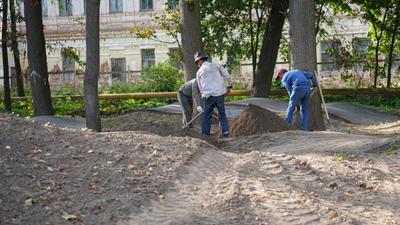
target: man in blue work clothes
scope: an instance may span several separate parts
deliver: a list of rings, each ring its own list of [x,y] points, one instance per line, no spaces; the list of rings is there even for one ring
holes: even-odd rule
[[[196,76],[202,98],[204,99],[203,110],[204,112],[202,126],[202,133],[205,135],[210,135],[212,114],[215,107],[218,109],[219,119],[222,130],[223,136],[225,137],[229,136],[229,127],[227,118],[225,113],[224,100],[225,95],[230,92],[233,82],[230,75],[221,65],[213,63],[207,62],[207,58],[204,54],[200,52],[196,52],[194,56],[194,61],[199,67]],[[224,80],[227,80],[228,86],[225,88]]]
[[[308,125],[310,101],[310,88],[312,84],[314,88],[318,85],[315,75],[313,73],[299,70],[294,70],[288,71],[283,68],[277,69],[277,80],[280,80],[287,90],[290,98],[285,118],[285,121],[291,126],[293,122],[293,114],[297,106],[300,105],[300,111],[302,122],[302,130],[308,131]]]

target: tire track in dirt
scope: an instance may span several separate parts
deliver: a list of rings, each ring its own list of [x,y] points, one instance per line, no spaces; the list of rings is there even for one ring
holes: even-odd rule
[[[304,190],[300,191],[292,184],[296,182],[303,188],[313,181],[318,180],[317,176],[307,167],[299,164],[293,156],[275,155],[257,151],[244,154],[236,154],[214,151],[208,151],[194,161],[168,192],[158,200],[152,202],[150,207],[142,209],[141,213],[131,215],[129,220],[118,223],[131,225],[138,224],[321,224],[321,215],[326,214],[328,209],[322,207],[314,202]]]

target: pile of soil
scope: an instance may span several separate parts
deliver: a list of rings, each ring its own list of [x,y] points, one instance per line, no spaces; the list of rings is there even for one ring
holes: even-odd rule
[[[216,145],[216,142],[211,137],[207,136],[201,134],[201,127],[195,123],[195,128],[188,128],[182,129],[182,114],[172,114],[157,112],[142,110],[144,111],[137,111],[115,117],[105,118],[102,119],[102,123],[103,131],[107,132],[124,131],[143,131],[162,136],[185,137],[191,137],[201,139],[206,141],[211,144]]]
[[[261,107],[255,105],[249,104],[241,114],[236,118],[232,122],[230,136],[248,136],[262,133],[271,132],[277,132],[289,130],[289,128],[285,121],[280,117],[274,113],[268,110]]]
[[[116,224],[118,220],[125,218],[131,213],[149,204],[150,199],[158,199],[167,189],[171,180],[176,179],[177,174],[201,151],[208,151],[212,146],[203,141],[186,137],[163,137],[143,132],[136,132],[132,131],[95,133],[88,130],[65,129],[54,127],[50,125],[43,125],[8,114],[0,113],[0,224],[45,224],[49,225],[74,224]]]

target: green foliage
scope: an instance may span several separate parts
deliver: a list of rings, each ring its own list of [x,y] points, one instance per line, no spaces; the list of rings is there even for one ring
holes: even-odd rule
[[[83,89],[77,88],[76,89],[75,85],[66,85],[62,88],[57,90],[52,94],[57,95],[83,95]]]
[[[27,99],[29,100],[13,101],[12,102],[12,112],[17,115],[20,116],[25,117],[29,117],[33,115],[33,108],[32,99]]]
[[[145,92],[146,88],[140,84],[139,83],[131,84],[124,84],[119,81],[116,81],[112,86],[108,87],[104,87],[99,90],[99,93],[104,94],[127,93],[144,92]]]
[[[281,59],[286,62],[289,62],[290,60],[291,55],[290,54],[290,50],[289,37],[282,35],[279,48],[279,54]]]
[[[123,114],[135,110],[162,106],[169,103],[169,100],[149,99],[151,100],[137,100],[130,99],[126,100],[100,100],[99,102],[100,112],[102,116],[107,116]],[[74,100],[70,98],[66,98],[64,99],[53,99],[53,104],[55,111],[55,116],[85,116],[84,100]],[[33,116],[33,108],[32,99],[27,100],[13,101],[12,104],[12,112],[17,115],[23,117],[29,117]],[[4,105],[3,101],[0,101],[0,108],[4,108]]]
[[[339,152],[341,153],[337,153],[336,156],[337,161],[344,161],[345,159],[345,157],[344,152]]]
[[[225,99],[226,102],[237,101],[246,99],[250,98],[247,96],[227,96]]]
[[[72,47],[62,47],[61,51],[64,53],[66,57],[70,59],[77,63],[81,67],[85,67],[86,63],[82,60],[80,60],[80,58],[76,51],[76,49]]]
[[[281,81],[273,80],[272,83],[272,89],[283,89],[284,87]]]
[[[55,111],[55,115],[60,116],[66,116],[64,115],[73,116],[83,116],[84,114],[84,101],[75,101],[70,98],[65,98],[67,99],[53,99],[53,106]]]
[[[389,143],[389,149],[387,151],[383,152],[383,155],[387,157],[392,156],[395,152],[395,151],[399,149],[399,147],[396,143],[396,141],[393,141]]]
[[[157,15],[153,17],[154,22],[158,25],[159,29],[163,30],[166,34],[174,39],[174,43],[177,43],[180,47],[179,35],[181,31],[179,23],[180,21],[180,11],[171,9],[166,5],[164,5],[164,13],[160,15]],[[142,25],[136,26],[136,25],[131,28],[131,32],[138,38],[145,39],[151,39],[156,40],[162,42],[157,36],[156,31],[154,27],[150,27],[144,24],[140,24]]]
[[[229,68],[237,60],[251,59],[253,62],[257,62],[258,55],[262,42],[262,38],[265,28],[270,7],[269,1],[259,0],[240,0],[236,1],[226,0],[205,0],[201,2],[202,6],[201,10],[202,32],[206,52],[211,55],[216,55],[221,58],[227,55],[229,55],[227,64]]]
[[[156,38],[156,32],[154,28],[147,27],[141,28],[137,26],[135,26],[131,28],[131,33],[135,34],[137,38],[144,39],[149,39]]]
[[[246,83],[234,82],[232,85],[232,89],[235,90],[246,90],[248,89],[248,85]]]
[[[146,91],[154,92],[171,91],[177,91],[182,83],[182,79],[183,75],[182,72],[168,61],[149,67],[144,69],[141,74],[139,78],[140,80],[140,84],[144,87]]]
[[[123,114],[135,110],[149,108],[158,107],[163,106],[169,103],[169,101],[164,99],[164,100],[153,99],[145,100],[139,100],[129,99],[127,100],[100,100],[99,102],[100,108],[100,112],[102,116],[107,116]]]

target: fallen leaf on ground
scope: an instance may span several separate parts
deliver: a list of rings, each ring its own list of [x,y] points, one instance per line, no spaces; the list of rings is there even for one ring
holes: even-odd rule
[[[338,217],[338,213],[335,211],[333,210],[329,212],[327,217],[330,221],[331,220],[335,218]]]
[[[32,206],[34,203],[34,199],[32,197],[28,197],[25,201],[25,206]]]
[[[135,169],[135,165],[131,164],[129,164],[127,168],[130,170],[131,170]]]
[[[62,217],[63,218],[67,221],[71,220],[75,220],[78,219],[78,216],[66,213],[64,213]]]

